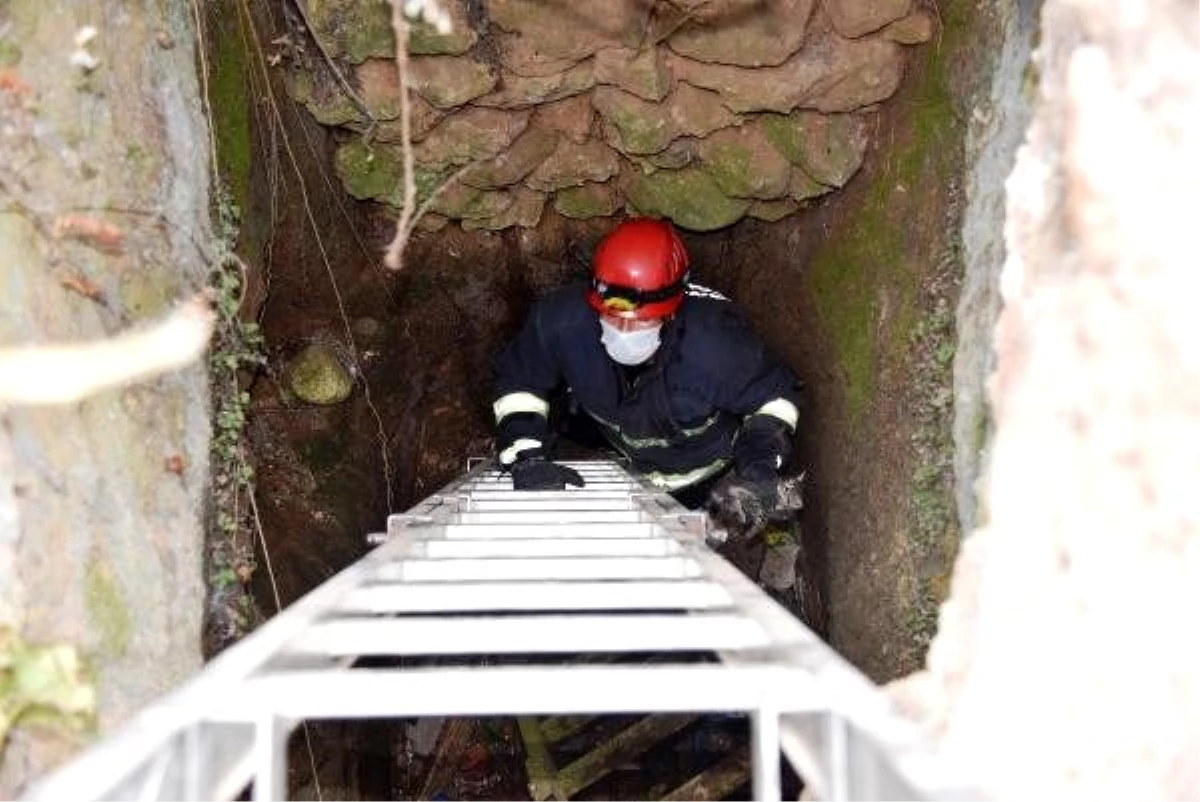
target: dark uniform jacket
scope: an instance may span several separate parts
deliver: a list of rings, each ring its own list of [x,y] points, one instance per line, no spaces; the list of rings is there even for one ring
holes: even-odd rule
[[[536,303],[521,332],[496,358],[496,415],[502,464],[510,464],[520,451],[548,441],[547,402],[554,391],[568,387],[578,405],[598,423],[612,445],[630,459],[633,469],[657,485],[671,490],[688,486],[720,473],[734,461],[742,474],[771,475],[789,456],[801,389],[795,376],[766,350],[731,303],[719,296],[688,294],[674,317],[663,324],[660,347],[649,362],[631,369],[612,361],[601,344],[598,314],[586,303],[584,285],[573,285],[557,290]]]

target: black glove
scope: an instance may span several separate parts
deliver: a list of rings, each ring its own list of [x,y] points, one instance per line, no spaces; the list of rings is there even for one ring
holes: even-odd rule
[[[514,491],[564,490],[568,484],[580,487],[585,485],[583,478],[576,470],[547,460],[541,456],[525,456],[517,459],[510,468]]]

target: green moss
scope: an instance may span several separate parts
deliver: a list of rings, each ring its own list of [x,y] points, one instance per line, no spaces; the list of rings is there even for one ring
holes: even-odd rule
[[[6,36],[0,39],[0,68],[4,68],[16,66],[20,61],[22,57],[22,52],[20,46]]]
[[[401,165],[391,152],[383,148],[371,148],[360,140],[353,140],[338,148],[335,158],[335,170],[349,193],[356,198],[363,199],[386,198],[398,191],[401,184]]]
[[[475,43],[477,37],[474,31],[461,25],[454,26],[450,33],[444,35],[437,32],[435,28],[422,21],[416,21],[411,24],[408,40],[408,48],[411,55],[462,55]]]
[[[590,182],[581,186],[566,188],[556,194],[553,205],[556,211],[563,216],[574,219],[587,219],[610,216],[616,211],[618,202],[615,193],[605,184]]]
[[[341,403],[348,398],[353,387],[353,378],[334,352],[327,346],[316,344],[307,347],[296,356],[288,366],[288,387],[296,397],[308,403],[319,405],[331,405]]]
[[[209,101],[212,117],[210,124],[215,136],[221,175],[235,204],[242,209],[248,208],[251,174],[251,95],[249,82],[250,68],[240,31],[241,17],[233,0],[216,0],[216,13],[210,14],[211,34],[210,73],[208,77]]]
[[[746,148],[733,144],[714,148],[704,161],[704,170],[711,176],[723,193],[735,197],[748,197],[753,195],[758,183],[757,178],[751,170],[752,156]]]
[[[391,7],[388,0],[315,0],[308,5],[309,18],[314,28],[314,33],[334,56],[343,56],[352,63],[360,63],[371,57],[389,57],[395,54],[395,37],[391,22]]]
[[[928,273],[928,243],[909,242],[914,226],[896,224],[908,213],[919,218],[924,186],[955,180],[953,159],[946,154],[957,153],[962,135],[950,90],[948,56],[952,49],[944,40],[942,47],[928,47],[919,51],[930,60],[923,70],[911,71],[919,82],[904,91],[916,109],[904,116],[911,121],[911,132],[894,138],[896,148],[886,153],[887,166],[876,173],[862,208],[852,212],[855,223],[830,243],[814,260],[806,277],[827,337],[836,350],[845,383],[845,396],[852,429],[860,432],[876,388],[875,378],[883,359],[891,363],[903,362],[912,330],[920,317],[916,295],[922,275]],[[964,15],[971,12],[958,9],[942,10],[948,36],[952,27],[960,35],[967,30]],[[885,326],[875,326],[881,315],[879,286],[890,287],[892,304]],[[931,221],[914,220],[924,231]]]
[[[0,625],[0,755],[13,728],[26,726],[35,727],[42,732],[69,733],[93,729],[95,724],[96,693],[94,680],[74,646],[67,644],[32,644],[25,642],[10,626]]]
[[[627,154],[640,155],[657,153],[667,147],[674,135],[664,118],[651,114],[640,114],[632,108],[615,108],[607,118],[615,131],[620,143],[620,150]]]
[[[750,205],[749,201],[729,198],[722,193],[710,176],[698,168],[686,168],[679,170],[665,170],[637,177],[628,188],[627,197],[634,207],[640,212],[669,218],[682,227],[694,231],[712,231],[729,225],[744,215]]]
[[[131,629],[131,616],[119,587],[113,578],[107,565],[99,558],[94,557],[87,566],[85,578],[85,602],[90,623],[99,636],[102,651],[107,655],[118,656],[125,654],[129,644]]]

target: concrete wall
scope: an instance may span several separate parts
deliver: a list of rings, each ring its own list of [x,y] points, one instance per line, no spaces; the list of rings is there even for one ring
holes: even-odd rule
[[[0,120],[4,121],[0,179],[0,348],[96,340],[158,318],[207,284],[209,149],[198,80],[192,6],[186,2],[103,0],[67,3],[13,0],[0,6]],[[54,644],[75,648],[85,662],[82,686],[95,682],[97,726],[102,733],[200,667],[203,505],[208,479],[208,386],[203,363],[161,377],[93,395],[76,404],[0,407],[0,625],[9,631],[4,651]],[[0,769],[0,794],[9,796],[93,735],[87,729],[73,734],[64,719],[52,718],[11,732]],[[31,381],[70,378],[39,373]]]

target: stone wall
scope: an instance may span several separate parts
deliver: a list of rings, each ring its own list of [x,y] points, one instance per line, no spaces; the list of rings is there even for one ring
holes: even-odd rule
[[[207,281],[209,150],[195,66],[194,32],[188,4],[98,0],[50,5],[37,0],[11,0],[0,5],[0,323],[0,348],[94,341],[158,319],[180,300],[194,295]],[[200,668],[202,503],[208,483],[208,389],[203,364],[59,406],[0,406],[0,649],[4,716],[29,710],[14,705],[11,662],[54,646],[82,657],[78,702],[95,688],[98,732],[103,733]],[[71,725],[88,724],[88,716],[57,717],[22,716],[6,742],[0,767],[0,797],[13,798],[25,784],[97,734]]]
[[[587,219],[628,212],[669,218],[686,229],[710,232],[746,217],[777,221],[843,185],[860,167],[871,132],[874,107],[893,93],[903,75],[907,47],[930,39],[936,22],[931,11],[911,0],[882,2],[793,0],[650,3],[631,0],[565,4],[548,0],[447,0],[453,30],[444,36],[418,23],[409,38],[409,78],[417,196],[431,203],[422,225],[435,229],[454,219],[466,229],[533,227],[547,208],[568,218]],[[343,131],[335,164],[349,194],[399,207],[402,197],[399,92],[389,5],[385,0],[322,0],[314,2],[279,54],[287,63],[290,91],[320,121]]]

